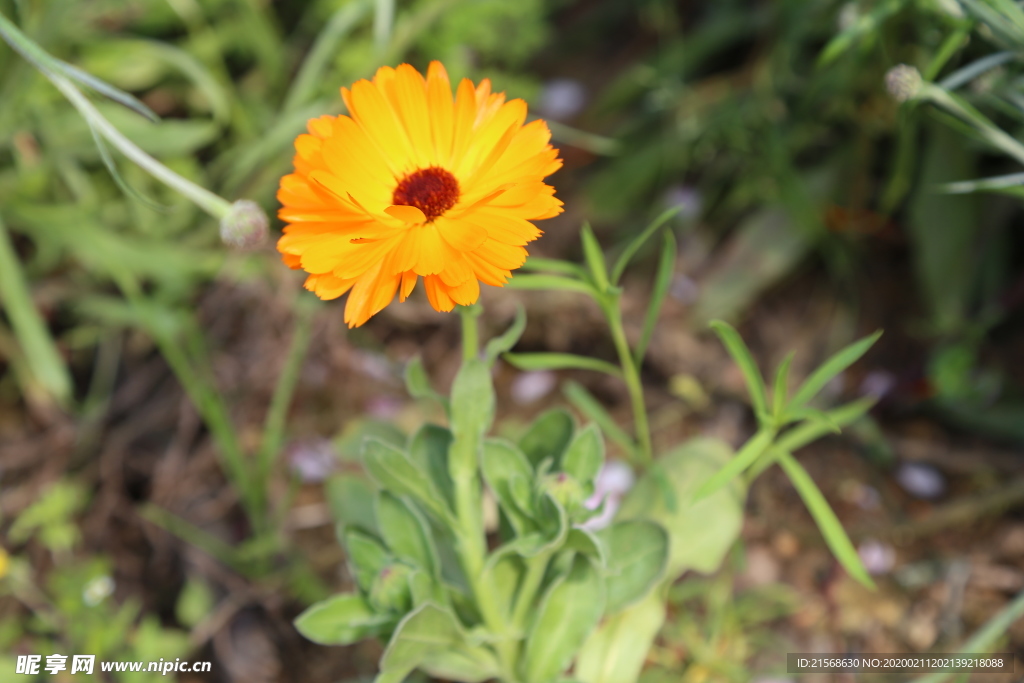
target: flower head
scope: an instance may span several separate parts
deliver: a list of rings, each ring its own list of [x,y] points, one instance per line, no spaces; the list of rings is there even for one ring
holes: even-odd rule
[[[562,166],[545,121],[526,122],[526,104],[521,100],[505,101],[504,93],[492,93],[488,79],[476,86],[464,78],[453,95],[447,74],[440,62],[432,62],[425,78],[409,64],[379,69],[372,81],[362,80],[341,92],[350,115],[324,116],[309,121],[308,132],[296,138],[295,172],[282,178],[277,198],[284,205],[278,214],[287,224],[278,245],[286,265],[310,273],[304,286],[325,300],[349,294],[344,317],[350,328],[361,325],[391,302],[396,294],[404,301],[422,275],[428,300],[438,312],[477,302],[480,282],[501,287],[526,258],[525,245],[542,234],[531,222],[560,214],[562,203],[542,180]]]

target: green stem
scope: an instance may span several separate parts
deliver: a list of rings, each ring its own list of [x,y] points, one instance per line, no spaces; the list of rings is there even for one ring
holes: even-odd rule
[[[526,574],[523,578],[516,599],[511,620],[514,631],[520,631],[523,627],[528,616],[530,608],[534,606],[534,599],[546,571],[550,555],[549,553],[544,553],[526,559]]]
[[[496,601],[497,592],[485,572],[487,553],[486,535],[483,523],[481,486],[479,472],[479,452],[482,446],[483,426],[467,425],[462,430],[457,429],[449,454],[449,471],[453,482],[456,522],[457,553],[484,624],[489,631],[500,638],[494,647],[505,673],[504,680],[513,680],[518,643],[508,637],[509,629],[508,621]],[[479,354],[479,336],[476,318],[481,314],[480,306],[459,307],[462,324],[464,364],[476,361]]]
[[[146,153],[126,137],[104,117],[70,80],[56,71],[54,67],[55,60],[25,35],[4,16],[0,13],[0,36],[51,81],[56,88],[62,92],[93,129],[106,139],[123,154],[154,177],[188,198],[205,211],[219,220],[226,218],[231,210],[231,203],[177,174]]]
[[[460,315],[462,324],[463,348],[463,359],[466,361],[476,358],[479,354],[479,333],[476,319],[481,313],[479,306],[475,304],[471,306],[459,306],[458,311]]]
[[[631,402],[634,420],[634,429],[639,447],[639,466],[646,469],[653,461],[653,447],[639,368],[634,358],[626,337],[619,304],[618,294],[607,297],[600,303],[609,325],[614,343],[619,357],[623,375]]]

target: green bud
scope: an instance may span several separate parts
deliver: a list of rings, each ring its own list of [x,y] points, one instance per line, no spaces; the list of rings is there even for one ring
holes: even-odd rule
[[[251,200],[242,199],[234,202],[228,214],[222,218],[220,225],[220,232],[223,242],[236,249],[253,249],[263,244],[267,238],[269,222],[266,214],[260,206]]]
[[[403,614],[409,611],[412,606],[412,599],[409,579],[413,571],[410,567],[401,563],[392,563],[381,569],[376,576],[370,589],[369,598],[371,604],[379,611]]]

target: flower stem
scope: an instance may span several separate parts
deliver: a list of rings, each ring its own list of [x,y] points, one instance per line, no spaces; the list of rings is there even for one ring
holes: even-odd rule
[[[653,448],[639,367],[635,360],[626,337],[617,293],[606,297],[599,302],[607,320],[618,355],[631,403],[634,420],[634,431],[638,444],[639,466],[645,468],[653,464]]]
[[[468,306],[459,306],[458,311],[460,315],[462,324],[462,337],[463,359],[468,361],[476,358],[479,354],[479,333],[476,319],[480,316],[481,310],[478,304]]]
[[[222,220],[228,216],[231,210],[231,203],[177,174],[145,152],[125,136],[105,118],[71,81],[58,71],[57,61],[18,29],[10,20],[0,13],[0,36],[13,48],[50,80],[56,88],[62,92],[83,117],[92,129],[107,140],[127,157],[154,177],[186,197],[215,218]]]

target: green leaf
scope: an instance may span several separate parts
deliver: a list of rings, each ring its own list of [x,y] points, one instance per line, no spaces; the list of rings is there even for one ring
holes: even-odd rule
[[[348,526],[356,526],[377,533],[377,525],[373,510],[375,491],[373,486],[362,476],[346,474],[330,476],[325,485],[325,496],[335,522]]]
[[[685,442],[657,460],[677,497],[676,511],[669,511],[652,472],[646,473],[624,499],[617,515],[618,520],[645,519],[659,523],[669,533],[669,557],[665,576],[672,580],[688,569],[709,573],[717,569],[742,528],[745,487],[738,479],[700,501],[694,502],[696,488],[729,461],[733,450],[719,439],[697,438]]]
[[[834,37],[823,49],[819,55],[817,62],[819,67],[826,66],[849,49],[864,36],[877,35],[881,25],[886,19],[901,9],[906,4],[907,0],[884,0],[872,8],[870,12],[860,15],[852,25]]]
[[[481,681],[498,675],[493,660],[482,648],[469,646],[453,613],[428,602],[407,615],[398,625],[380,661],[380,671],[374,683],[399,683],[417,667],[422,666],[441,673],[457,673],[459,679],[469,682]],[[476,668],[471,670],[466,664],[467,660],[476,664]],[[457,671],[450,668],[456,660],[459,665]]]
[[[563,453],[573,438],[575,427],[573,418],[565,409],[555,408],[541,414],[531,425],[519,441],[519,447],[535,469],[545,458],[551,458],[556,469],[560,464]]]
[[[546,271],[576,278],[582,280],[586,278],[586,270],[579,265],[568,261],[538,257],[529,256],[522,267],[522,270],[537,271]]]
[[[613,614],[643,598],[662,577],[668,560],[669,541],[667,532],[659,524],[645,520],[629,520],[616,523],[598,532],[598,536],[606,547],[609,559],[606,578],[607,592],[606,614]]]
[[[602,572],[607,573],[609,557],[608,559],[609,550],[604,544],[599,536],[587,529],[580,527],[569,530],[564,547],[590,557]]]
[[[617,260],[612,272],[611,283],[617,286],[623,273],[635,254],[652,235],[680,211],[680,207],[673,207],[664,211],[657,217],[635,238],[629,243]],[[665,234],[671,236],[671,230],[667,230]],[[674,247],[673,249],[673,262],[674,260]],[[674,236],[672,242],[674,246]]]
[[[375,438],[370,438],[365,441],[363,456],[364,464],[371,477],[382,487],[399,496],[409,496],[420,503],[440,520],[451,521],[453,517],[450,509],[431,478],[403,452]]]
[[[523,667],[524,679],[536,683],[552,681],[562,674],[572,661],[580,647],[597,625],[604,610],[605,600],[605,588],[600,575],[589,559],[582,555],[577,555],[568,574],[556,580],[544,594],[537,615],[526,639]]]
[[[501,546],[492,553],[487,562],[487,566],[492,566],[508,555],[517,554],[525,558],[529,558],[553,552],[562,546],[565,542],[570,530],[570,526],[567,514],[563,506],[548,493],[543,493],[539,499],[538,506],[540,511],[538,517],[541,527],[539,531],[527,533]]]
[[[827,383],[846,369],[863,356],[881,335],[883,331],[878,331],[873,334],[849,345],[832,356],[809,376],[794,396],[789,405],[799,409],[816,396]]]
[[[340,594],[311,606],[298,616],[294,622],[297,629],[307,639],[322,645],[348,645],[363,639],[380,635],[394,625],[394,616],[376,613],[365,599],[357,594]]]
[[[714,330],[739,368],[745,380],[755,413],[759,421],[767,414],[767,400],[766,389],[762,375],[748,348],[737,331],[725,321],[715,320],[709,323],[710,327]]]
[[[528,290],[561,291],[568,291],[586,294],[592,297],[597,297],[597,291],[589,283],[563,276],[542,274],[516,274],[507,281],[506,286],[512,289]]]
[[[216,599],[211,589],[205,581],[194,576],[189,576],[176,602],[175,615],[179,623],[189,628],[194,628],[211,613],[216,605]]]
[[[486,563],[483,574],[483,586],[489,586],[496,596],[496,602],[504,619],[510,619],[513,609],[514,600],[520,585],[520,581],[524,571],[524,564],[522,558],[516,553],[509,552],[501,554],[498,559]]]
[[[418,430],[409,443],[409,455],[411,460],[422,470],[428,473],[436,486],[450,505],[454,504],[454,492],[448,466],[448,454],[453,438],[451,432],[446,428],[432,424],[425,424]]]
[[[385,547],[374,537],[357,529],[346,529],[343,534],[343,539],[350,567],[358,585],[366,592],[370,590],[377,575],[388,565],[392,562],[393,558]]]
[[[584,644],[577,660],[574,670],[576,678],[585,683],[636,683],[655,638],[665,620],[666,612],[663,591],[651,590],[642,601],[606,619]]]
[[[760,429],[727,464],[701,485],[694,495],[694,500],[698,501],[716,492],[745,471],[771,446],[775,433],[773,429]]]
[[[576,478],[579,482],[589,486],[597,475],[604,461],[605,456],[604,443],[599,430],[595,424],[591,423],[582,429],[577,431],[567,448],[562,459],[561,469]]]
[[[866,587],[875,588],[875,585],[862,563],[856,550],[838,519],[819,489],[806,471],[789,452],[778,452],[779,463],[800,495],[819,528],[833,554],[851,576]]]
[[[481,467],[484,478],[515,531],[518,537],[536,530],[532,517],[535,513],[532,503],[529,485],[533,478],[533,469],[529,461],[519,448],[513,444],[499,439],[488,439],[484,444],[481,461]],[[526,500],[522,494],[516,495],[512,489],[515,479],[526,483]]]
[[[788,381],[790,368],[795,354],[795,352],[790,352],[780,365],[777,371],[773,387],[772,400],[772,410],[774,418],[777,424],[782,417],[788,400]]]
[[[404,377],[406,388],[411,397],[418,399],[425,399],[436,400],[447,406],[447,403],[441,395],[433,389],[420,357],[416,356],[408,362],[405,368]]]
[[[571,404],[585,416],[597,424],[608,438],[615,443],[633,458],[637,450],[637,446],[627,432],[619,426],[612,417],[596,399],[581,384],[571,381],[563,385],[563,391]]]
[[[670,288],[675,270],[677,255],[677,247],[675,237],[671,230],[665,230],[664,235],[664,243],[656,272],[640,338],[634,348],[634,361],[638,367],[641,365],[654,331],[662,305]]]
[[[500,667],[489,650],[480,646],[464,646],[451,650],[433,650],[427,653],[420,665],[426,673],[436,679],[455,681],[466,683],[477,683],[497,678],[500,672]]]
[[[22,352],[25,356],[33,380],[38,383],[38,387],[61,403],[70,400],[72,392],[72,381],[66,365],[46,324],[32,300],[26,276],[2,219],[0,219],[0,301],[16,336]]]
[[[581,231],[581,239],[585,260],[593,282],[598,292],[606,292],[609,288],[609,282],[606,262],[601,248],[589,224],[585,222]]]
[[[617,377],[622,377],[621,369],[612,363],[589,357],[566,353],[546,352],[536,353],[505,353],[503,358],[516,368],[525,371],[575,369],[581,369],[602,372]]]
[[[526,325],[526,318],[525,309],[520,305],[517,309],[515,318],[511,326],[501,335],[490,340],[485,347],[485,357],[489,365],[494,363],[497,358],[503,354],[511,350],[518,342],[521,337]]]
[[[380,531],[390,551],[396,556],[427,572],[434,577],[439,577],[440,565],[427,522],[416,509],[386,491],[382,491],[378,495],[376,502],[376,515]]]

